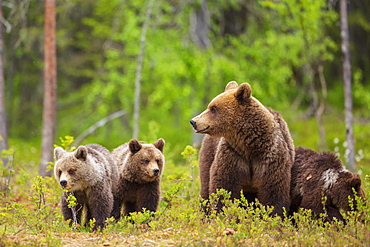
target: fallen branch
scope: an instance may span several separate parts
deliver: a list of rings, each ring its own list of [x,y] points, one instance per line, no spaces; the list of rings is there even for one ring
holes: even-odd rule
[[[88,129],[78,136],[75,140],[73,144],[74,146],[78,146],[81,141],[89,135],[96,131],[96,129],[97,129],[103,126],[109,122],[119,117],[124,116],[127,112],[123,110],[120,110],[102,119],[96,123],[94,124]]]

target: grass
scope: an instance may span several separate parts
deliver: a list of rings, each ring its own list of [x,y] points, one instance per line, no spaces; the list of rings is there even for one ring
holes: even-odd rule
[[[10,192],[7,196],[1,195],[0,214],[0,246],[151,246],[323,246],[367,246],[370,242],[370,203],[360,206],[360,211],[347,216],[348,223],[345,227],[342,223],[326,224],[313,218],[309,211],[294,215],[295,225],[288,219],[284,220],[268,216],[272,210],[258,205],[249,205],[243,200],[236,202],[226,201],[226,207],[224,213],[220,214],[212,213],[206,219],[200,209],[201,204],[198,197],[199,181],[194,149],[187,147],[183,153],[186,163],[187,172],[182,172],[182,177],[164,177],[162,187],[162,200],[158,211],[153,218],[149,212],[140,213],[121,219],[118,223],[108,218],[106,228],[103,232],[91,233],[91,226],[79,226],[75,229],[62,219],[59,202],[59,197],[62,192],[54,178],[29,177],[27,173],[20,172],[13,175],[13,181]],[[365,180],[365,191],[369,199],[369,180]],[[227,192],[218,192],[227,198]],[[165,169],[177,169],[171,165]],[[364,222],[359,221],[360,213]]]
[[[359,212],[347,216],[349,222],[345,227],[342,223],[330,224],[325,224],[313,218],[308,211],[295,215],[296,226],[287,219],[283,220],[269,216],[270,210],[258,205],[250,205],[244,208],[238,206],[244,201],[234,203],[227,200],[227,206],[223,214],[212,213],[207,219],[200,210],[200,204],[197,196],[188,197],[178,196],[187,189],[182,180],[173,185],[176,189],[168,190],[158,212],[152,220],[148,221],[152,216],[147,212],[134,214],[131,218],[126,217],[118,222],[108,219],[106,229],[102,232],[90,233],[91,226],[84,227],[80,226],[74,231],[61,217],[58,201],[59,193],[56,182],[50,178],[42,178],[38,177],[32,181],[32,185],[26,198],[19,198],[15,196],[16,192],[7,198],[2,197],[0,226],[1,246],[63,246],[67,245],[80,246],[244,246],[248,245],[255,246],[366,246],[370,241],[370,210],[368,206],[362,205]],[[361,213],[365,222],[361,223],[358,219]],[[224,191],[219,193],[226,195]]]

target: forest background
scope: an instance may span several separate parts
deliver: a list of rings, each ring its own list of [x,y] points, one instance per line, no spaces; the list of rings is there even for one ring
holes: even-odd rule
[[[231,0],[210,2],[204,1],[164,1],[153,1],[145,39],[141,75],[139,139],[150,142],[162,136],[166,141],[166,151],[173,162],[177,161],[183,148],[189,144],[199,148],[199,135],[194,135],[188,120],[205,109],[209,101],[223,90],[228,81],[249,82],[253,89],[253,95],[264,104],[280,112],[288,123],[296,146],[304,146],[320,151],[336,151],[344,161],[346,147],[344,117],[343,74],[338,1],[303,0],[259,1],[246,1]],[[71,136],[77,137],[95,123],[115,112],[123,110],[123,116],[108,123],[83,139],[81,143],[99,143],[111,150],[133,137],[133,116],[135,97],[135,84],[141,40],[141,32],[148,8],[147,1],[102,0],[94,1],[70,0],[57,2],[57,78],[58,86],[57,109],[57,124],[55,143],[59,142],[58,137]],[[23,168],[34,169],[39,165],[42,119],[43,79],[43,38],[44,6],[41,1],[16,0],[3,2],[5,61],[5,103],[8,122],[9,147],[17,151],[16,158]],[[366,169],[370,159],[368,141],[370,133],[369,120],[370,96],[370,7],[364,0],[349,3],[350,47],[353,77],[354,129],[358,170]]]
[[[71,135],[81,144],[98,143],[111,150],[135,136],[134,105],[139,99],[138,140],[152,142],[161,137],[166,140],[165,152],[166,164],[162,182],[162,197],[159,219],[151,222],[151,231],[125,221],[108,225],[106,232],[115,234],[96,238],[84,234],[89,229],[82,229],[79,236],[68,226],[63,224],[58,203],[60,192],[54,179],[37,177],[40,165],[42,130],[44,83],[44,1],[16,0],[9,1],[1,0],[3,13],[4,65],[5,93],[3,98],[6,109],[9,152],[3,153],[9,158],[7,167],[1,169],[1,178],[8,182],[0,209],[0,245],[62,245],[69,241],[75,244],[83,237],[83,243],[103,244],[107,239],[122,244],[122,235],[130,243],[143,244],[151,235],[161,244],[174,241],[175,245],[182,245],[189,239],[210,245],[258,243],[269,246],[278,243],[304,246],[316,243],[341,246],[350,244],[359,245],[370,242],[369,226],[358,222],[357,217],[352,215],[348,227],[340,231],[335,227],[324,226],[307,218],[296,218],[303,227],[294,228],[288,221],[283,223],[269,217],[267,213],[256,209],[243,211],[236,205],[230,207],[225,216],[215,216],[211,224],[204,224],[198,209],[199,182],[196,151],[186,145],[199,148],[202,135],[194,134],[188,120],[204,110],[211,99],[223,91],[228,81],[247,82],[251,84],[254,96],[267,106],[279,111],[288,124],[296,146],[303,146],[319,151],[331,151],[337,153],[345,165],[347,150],[344,107],[343,64],[339,1],[333,0],[256,0],[252,1],[230,0],[216,1],[196,0],[98,0],[94,1],[76,0],[56,1],[57,96],[55,144],[68,147]],[[367,0],[347,1],[352,73],[352,85],[356,170],[363,178],[365,190],[369,196],[370,152],[368,141],[370,136],[370,6]],[[88,129],[116,112],[121,115],[81,138]],[[134,93],[139,74],[141,84],[139,97]],[[368,206],[363,213],[370,221],[370,211]],[[235,215],[243,216],[241,223],[235,223]],[[144,39],[141,31],[146,27]]]

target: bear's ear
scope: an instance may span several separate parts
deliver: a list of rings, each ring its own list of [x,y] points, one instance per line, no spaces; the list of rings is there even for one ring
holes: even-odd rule
[[[358,174],[354,174],[353,178],[351,180],[351,184],[350,182],[352,189],[353,187],[356,191],[360,191],[359,190],[361,186],[361,180]]]
[[[88,151],[86,147],[84,146],[79,146],[77,150],[75,151],[74,155],[76,159],[83,161],[85,161],[87,157]]]
[[[141,150],[142,146],[136,139],[131,139],[133,140],[130,140],[129,144],[129,148],[132,153],[136,153]]]
[[[251,86],[247,83],[242,83],[238,88],[235,94],[236,99],[238,100],[239,104],[244,104],[248,101],[251,96]]]
[[[163,153],[163,150],[165,143],[164,139],[161,138],[159,139],[154,143],[152,144]]]
[[[231,89],[236,89],[238,87],[238,83],[235,81],[231,81],[226,85],[225,90],[225,92]]]
[[[65,152],[66,154],[66,152],[63,148],[59,147],[56,147],[54,150],[54,158],[56,161],[60,159]]]

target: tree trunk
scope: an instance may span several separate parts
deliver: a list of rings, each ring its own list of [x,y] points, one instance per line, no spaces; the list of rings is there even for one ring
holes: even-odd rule
[[[201,3],[199,7],[194,12],[191,17],[190,31],[191,37],[196,44],[197,44],[199,48],[203,49],[207,49],[211,46],[211,42],[209,37],[210,23],[210,16],[207,5],[206,0],[201,0]]]
[[[351,66],[350,62],[349,39],[348,21],[347,8],[347,0],[340,0],[340,11],[341,27],[342,49],[343,54],[344,58],[343,63],[343,73],[344,85],[345,107],[345,115],[346,137],[347,145],[346,156],[348,169],[354,173],[356,169],[355,160],[355,155],[353,127],[352,93],[351,86]]]
[[[319,65],[318,66],[317,71],[320,83],[321,91],[320,103],[316,111],[316,119],[318,124],[319,134],[318,149],[319,151],[323,151],[327,149],[326,137],[326,133],[325,128],[323,121],[323,115],[325,110],[327,94],[327,89],[326,82],[323,70],[323,65],[321,64]]]
[[[3,25],[1,21],[0,24],[0,152],[8,148],[7,123],[5,104],[4,95],[5,97],[5,90],[4,69],[4,50],[3,29]],[[0,0],[0,20],[4,19],[3,18],[2,7],[3,2],[4,1]],[[3,160],[2,158],[3,164],[5,167],[7,164],[7,160],[5,157]]]
[[[56,71],[56,43],[55,39],[56,29],[56,18],[55,9],[56,5],[55,0],[45,0],[45,13],[44,36],[44,90],[43,113],[42,145],[41,160],[39,172],[41,176],[51,176],[52,172],[46,170],[48,163],[53,160],[53,148],[55,131],[56,117],[56,94],[57,90]]]
[[[148,6],[146,11],[146,15],[141,34],[140,43],[140,48],[138,56],[138,62],[136,70],[135,90],[134,109],[134,119],[133,138],[138,139],[139,133],[139,124],[140,102],[141,80],[142,67],[144,52],[146,40],[146,35],[151,13],[153,6],[154,0],[149,0]]]

